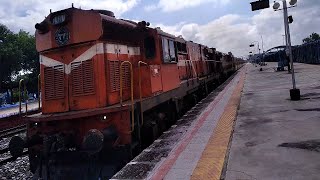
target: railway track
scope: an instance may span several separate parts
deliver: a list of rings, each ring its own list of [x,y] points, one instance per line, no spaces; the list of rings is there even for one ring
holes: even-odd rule
[[[9,162],[15,161],[17,158],[10,156],[11,157],[4,158],[1,160],[0,161],[0,166],[1,166]],[[21,157],[28,155],[28,151],[26,151],[28,150],[24,151]]]
[[[18,126],[11,128],[0,131],[0,139],[11,137],[13,137],[15,135],[26,132],[26,125],[22,125]],[[9,152],[9,148],[7,146],[6,148],[0,149],[0,156],[2,156],[0,162],[0,166],[12,161],[16,160],[16,158],[11,156],[12,155],[4,155]],[[23,157],[24,156],[28,154],[28,151],[24,151],[23,153]],[[3,157],[3,156],[7,156],[8,157]]]
[[[1,139],[13,136],[20,133],[26,132],[26,125],[22,125],[18,126],[11,128],[0,131],[0,139]]]

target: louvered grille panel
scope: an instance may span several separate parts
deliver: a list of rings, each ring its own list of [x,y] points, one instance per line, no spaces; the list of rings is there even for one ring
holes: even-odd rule
[[[116,60],[114,61],[108,61],[109,63],[109,77],[110,87],[112,92],[121,90],[120,89],[120,61]],[[124,64],[122,67],[123,76],[122,79],[123,89],[127,89],[130,88],[130,68],[129,64]]]
[[[71,65],[72,79],[72,91],[73,95],[81,95],[90,94],[95,92],[94,87],[94,77],[93,66],[93,62],[91,59],[85,61],[72,63]]]
[[[93,65],[93,61],[91,60],[87,60],[82,63],[83,77],[83,92],[86,93],[94,93],[94,78]]]
[[[45,98],[46,100],[53,99],[54,97],[54,83],[51,82],[54,82],[54,68],[50,67],[46,67],[45,69],[44,67],[44,80],[45,78],[44,82],[45,94]]]
[[[122,78],[123,82],[123,88],[125,89],[130,88],[130,68],[129,64],[124,64],[122,68],[124,69],[122,69],[123,73],[123,80]]]
[[[83,93],[83,81],[82,70],[82,66],[81,62],[74,62],[76,63],[71,63],[72,80],[72,91],[73,95],[78,95]]]
[[[64,98],[64,70],[64,66],[62,65],[58,66],[55,66],[54,73],[54,80],[55,94],[56,98],[60,99],[63,98]]]
[[[64,66],[62,65],[57,65],[59,66],[49,67],[45,67],[44,70],[44,77],[45,99],[48,100],[56,99],[60,99],[64,98],[65,95],[64,90]]]
[[[120,88],[120,83],[119,85],[120,79],[120,73],[119,69],[120,65],[119,61],[109,61],[109,71],[110,83],[111,91],[118,91]]]

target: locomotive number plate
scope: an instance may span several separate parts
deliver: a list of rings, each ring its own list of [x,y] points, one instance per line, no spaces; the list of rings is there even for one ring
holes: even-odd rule
[[[55,34],[55,38],[56,42],[59,46],[66,45],[69,41],[70,37],[70,33],[68,29],[66,27],[62,27],[58,29]]]

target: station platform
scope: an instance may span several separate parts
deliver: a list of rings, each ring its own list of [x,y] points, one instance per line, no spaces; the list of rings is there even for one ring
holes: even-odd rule
[[[19,113],[19,105],[16,105],[11,107],[0,109],[0,119],[3,118],[9,117],[11,116],[18,115]],[[37,106],[39,106],[37,101],[33,102],[28,103],[28,112],[36,111],[40,108]],[[25,113],[25,105],[23,102],[22,107],[22,113]]]
[[[245,65],[237,74],[222,85],[220,90],[214,91],[206,98],[200,102],[157,140],[112,177],[112,179],[150,179],[155,180],[166,179],[170,180],[195,179],[225,179],[229,180],[244,179],[271,179],[317,179],[320,175],[320,134],[318,130],[320,123],[320,75],[319,70],[320,66],[303,64],[295,64],[298,87],[301,91],[302,101],[290,101],[289,90],[292,86],[291,81],[291,75],[286,72],[275,72],[276,63],[269,63],[268,66],[263,66],[263,71],[251,64]]]
[[[225,179],[229,180],[240,179],[278,180],[315,180],[320,178],[320,104],[320,65],[295,64],[297,87],[301,92],[301,101],[291,101],[289,91],[292,87],[291,75],[286,72],[274,72],[273,68],[277,65],[272,63],[267,67],[263,67],[264,71],[258,71],[259,67],[248,66],[248,69],[232,141],[225,175]]]

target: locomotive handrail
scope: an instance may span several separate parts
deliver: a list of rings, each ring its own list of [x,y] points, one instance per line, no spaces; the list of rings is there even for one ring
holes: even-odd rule
[[[123,90],[122,77],[123,73],[122,69],[123,65],[127,63],[128,64],[130,65],[131,78],[130,82],[131,80],[131,108],[132,124],[132,133],[134,130],[134,121],[135,123],[134,118],[134,97],[133,93],[134,95],[133,88],[133,67],[131,62],[127,61],[123,61],[120,65],[120,103],[122,107],[123,105]]]
[[[148,64],[142,61],[139,61],[138,63],[139,79],[139,95],[140,109],[141,123],[141,127],[144,123],[144,121],[142,107],[142,94],[141,79],[141,74],[140,67],[141,69],[141,64],[143,64],[147,66],[149,66]]]
[[[41,105],[40,102],[41,104],[40,98],[41,84],[40,73],[38,76],[38,108],[40,111]]]
[[[24,91],[23,95],[24,93],[25,103],[26,110],[25,114],[27,115],[27,96],[26,85],[24,79],[21,79],[19,82],[19,113],[21,116],[22,110],[22,105],[21,90],[22,81],[24,85]]]

